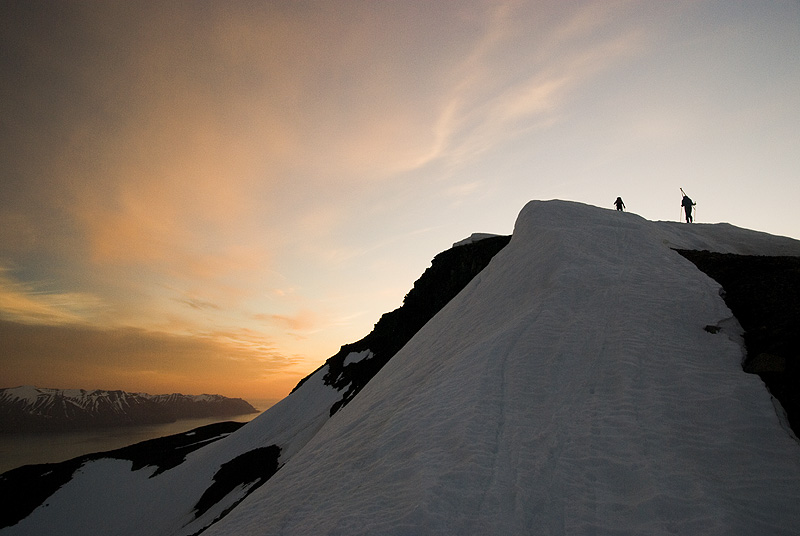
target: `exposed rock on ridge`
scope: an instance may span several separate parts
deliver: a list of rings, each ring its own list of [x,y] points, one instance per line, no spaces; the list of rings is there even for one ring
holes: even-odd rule
[[[745,330],[745,340],[747,355],[743,363],[744,371],[760,375],[773,396],[780,402],[787,414],[789,423],[796,436],[800,437],[800,258],[785,256],[764,256],[728,254],[703,251],[678,250],[681,254],[721,285],[725,292],[723,298]]]
[[[413,288],[407,294],[401,307],[382,316],[370,334],[357,342],[344,345],[337,354],[327,360],[323,367],[329,367],[324,377],[325,384],[344,392],[342,398],[331,407],[331,416],[349,402],[367,383],[411,338],[424,325],[486,266],[494,255],[509,243],[511,236],[474,235],[469,239],[457,243],[451,248],[435,256],[430,266],[414,284]],[[307,377],[296,386],[295,390],[303,384]],[[353,359],[354,354],[360,354],[357,359]]]

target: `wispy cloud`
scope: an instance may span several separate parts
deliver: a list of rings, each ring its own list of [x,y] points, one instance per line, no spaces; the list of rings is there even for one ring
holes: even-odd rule
[[[605,28],[613,23],[615,12],[625,8],[625,3],[588,4],[572,13],[567,12],[548,20],[550,26],[535,25],[540,12],[534,4],[510,2],[498,4],[493,10],[483,36],[475,42],[473,49],[452,72],[454,77],[449,93],[444,94],[435,125],[436,139],[425,159],[420,160],[419,165],[440,159],[452,165],[462,165],[476,159],[483,153],[531,130],[548,128],[563,119],[565,103],[572,93],[594,75],[630,56],[641,44],[641,34],[633,29],[620,34]],[[526,55],[503,56],[514,49],[526,51]]]
[[[649,191],[653,157],[676,162],[659,172],[673,179],[691,161],[701,175],[725,161],[732,172],[780,175],[782,193],[793,188],[796,96],[787,97],[798,74],[779,59],[796,38],[792,7],[722,8],[711,2],[475,0],[406,2],[234,2],[123,4],[60,3],[57,9],[37,3],[23,9],[1,2],[4,53],[0,57],[0,162],[0,264],[15,268],[0,271],[0,319],[39,329],[44,341],[70,333],[63,341],[84,350],[97,340],[113,357],[91,361],[122,377],[206,377],[218,361],[241,371],[251,362],[286,379],[298,368],[329,357],[328,350],[366,334],[379,315],[397,304],[435,252],[474,231],[506,231],[521,196],[572,196],[590,202],[597,190],[620,186],[619,175]],[[127,368],[120,326],[138,326],[127,342],[175,350],[180,357],[169,371],[155,358]],[[587,158],[574,159],[573,140],[585,142]],[[21,364],[40,346],[31,338],[29,351],[18,347]],[[774,28],[777,34],[761,40],[753,28]],[[699,137],[716,147],[712,162]],[[531,179],[538,172],[558,178]],[[88,328],[106,326],[103,336]]]
[[[267,315],[260,314],[254,316],[258,320],[269,323],[294,332],[301,332],[308,334],[320,328],[324,321],[317,312],[309,310],[302,310],[292,315],[271,314]]]
[[[105,308],[102,300],[98,297],[88,293],[47,291],[31,283],[25,283],[17,281],[12,277],[9,269],[0,266],[0,319],[10,320],[30,324],[78,324],[86,322],[97,317],[98,313]]]
[[[194,298],[188,298],[186,299],[176,300],[186,305],[193,309],[198,310],[219,310],[220,306],[215,303],[205,300]]]

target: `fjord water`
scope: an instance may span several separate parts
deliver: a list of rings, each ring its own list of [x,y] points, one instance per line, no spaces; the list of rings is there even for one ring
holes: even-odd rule
[[[206,425],[226,421],[249,422],[278,401],[273,399],[249,400],[259,413],[222,417],[213,417],[179,420],[172,423],[121,427],[58,433],[37,432],[0,434],[0,473],[28,464],[56,463],[87,454],[112,450],[147,440],[185,432]]]

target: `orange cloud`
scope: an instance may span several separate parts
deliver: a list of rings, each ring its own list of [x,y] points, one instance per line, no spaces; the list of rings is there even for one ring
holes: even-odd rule
[[[105,308],[101,299],[88,293],[70,292],[49,292],[37,289],[31,284],[21,283],[13,279],[9,274],[9,270],[0,265],[0,319],[12,320],[29,324],[61,324],[82,323],[97,316],[99,311]]]
[[[179,391],[189,394],[216,393],[232,396],[263,398],[282,398],[305,374],[298,365],[298,358],[282,355],[268,339],[253,332],[220,332],[202,336],[188,337],[131,328],[106,330],[85,327],[29,325],[0,321],[0,384],[5,387],[26,384],[58,388],[98,388],[157,393]]]
[[[294,315],[256,315],[257,319],[275,324],[287,329],[294,331],[298,331],[309,332],[319,328],[320,324],[320,318],[318,314],[309,310],[303,310]]]
[[[345,270],[409,231],[407,222],[350,241],[341,237],[390,221],[383,213],[407,208],[409,199],[418,195],[468,198],[482,191],[485,184],[474,176],[456,183],[408,172],[441,163],[447,173],[532,127],[549,127],[575,85],[626,54],[635,42],[629,34],[597,34],[624,3],[598,3],[588,11],[556,3],[543,9],[537,2],[477,2],[471,3],[429,2],[315,3],[312,9],[275,3],[154,4],[146,9],[114,3],[64,5],[58,10],[31,8],[28,24],[7,24],[14,75],[8,103],[0,103],[8,145],[0,148],[13,187],[0,187],[15,199],[0,206],[0,254],[34,266],[44,257],[59,290],[43,292],[33,284],[0,278],[0,307],[6,320],[62,326],[42,335],[47,342],[60,335],[96,357],[91,360],[109,378],[154,378],[201,382],[215,374],[245,382],[269,374],[291,378],[300,358],[283,356],[273,341],[231,326],[307,335],[322,329],[326,347],[343,332],[324,329],[337,324],[315,312],[331,268]],[[364,281],[337,282],[338,308],[329,317],[344,317],[352,305],[352,294],[369,303],[386,288],[363,290]],[[88,347],[91,340],[138,365],[110,367]],[[293,315],[264,296],[270,288],[294,289]],[[134,325],[148,330],[79,331],[73,324],[98,320],[98,314],[107,326]],[[160,350],[150,354],[123,348],[122,340]],[[55,348],[30,342],[55,364]],[[179,366],[154,358],[174,350]],[[90,374],[77,358],[71,368]],[[188,357],[193,351],[198,357],[193,371]]]

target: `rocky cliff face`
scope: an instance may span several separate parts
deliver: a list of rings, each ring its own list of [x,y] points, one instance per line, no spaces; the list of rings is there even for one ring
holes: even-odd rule
[[[357,342],[344,345],[338,353],[326,361],[322,368],[329,367],[324,378],[325,384],[333,387],[343,393],[342,398],[331,407],[331,416],[349,402],[384,365],[445,305],[469,283],[510,240],[511,236],[475,235],[434,256],[430,266],[415,283],[404,299],[404,303],[399,309],[383,314],[371,333]],[[303,379],[294,390],[304,383]]]
[[[775,398],[780,402],[787,414],[788,421],[795,435],[800,436],[800,257],[741,255],[697,251],[680,250],[679,252],[722,286],[725,292],[723,298],[744,329],[747,353],[742,368],[747,372],[759,375]]]
[[[195,396],[178,394],[162,395],[151,395],[143,393],[129,393],[124,391],[43,389],[28,386],[0,390],[0,432],[33,431],[53,431],[83,429],[99,427],[168,423],[179,419],[239,415],[257,412],[254,407],[242,399],[233,399],[217,395],[203,395]]]

